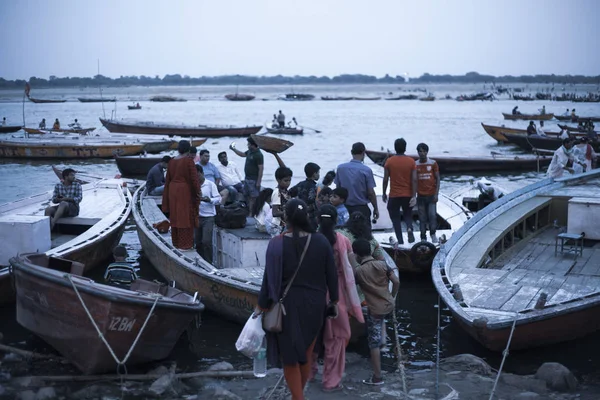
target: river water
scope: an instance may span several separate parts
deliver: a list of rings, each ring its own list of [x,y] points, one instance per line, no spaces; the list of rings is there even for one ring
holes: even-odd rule
[[[500,112],[509,112],[517,104],[522,113],[534,113],[545,104],[547,112],[562,113],[575,107],[579,115],[600,115],[600,104],[539,101],[518,103],[502,96],[495,102],[460,102],[439,99],[434,102],[402,101],[319,101],[319,96],[376,96],[389,97],[422,87],[440,98],[448,94],[454,97],[484,90],[482,85],[438,85],[424,86],[371,85],[341,86],[329,85],[295,87],[283,86],[259,86],[240,89],[240,93],[256,94],[257,99],[250,102],[230,102],[223,99],[224,94],[235,93],[235,87],[157,87],[104,88],[103,97],[117,97],[118,103],[79,103],[76,97],[99,96],[98,88],[32,90],[32,96],[40,98],[66,98],[68,102],[59,104],[21,103],[22,91],[0,91],[0,118],[6,116],[8,124],[22,124],[24,115],[27,126],[36,126],[43,117],[49,125],[57,117],[64,126],[75,118],[85,127],[97,127],[96,134],[106,134],[97,117],[116,115],[121,118],[192,124],[219,124],[248,125],[265,124],[280,110],[306,128],[302,137],[284,137],[295,144],[281,156],[295,174],[293,182],[303,180],[303,164],[312,160],[321,166],[321,174],[348,160],[352,142],[363,141],[368,149],[392,149],[395,138],[405,137],[410,152],[415,153],[418,142],[428,143],[432,159],[437,154],[482,156],[492,151],[520,155],[519,150],[509,146],[499,146],[482,130],[481,123],[525,128],[526,121],[504,121]],[[436,358],[437,294],[428,276],[420,277],[401,276],[402,284],[398,301],[398,316],[403,349],[415,365],[427,365]],[[600,333],[572,342],[509,354],[505,369],[518,373],[532,373],[544,361],[562,362],[586,382],[599,383]],[[201,330],[190,334],[190,341],[182,339],[171,358],[191,366],[219,359],[244,363],[244,357],[237,354],[234,346],[240,327],[206,312]],[[51,189],[56,181],[49,162],[17,160],[0,160],[0,204]],[[484,358],[495,367],[499,366],[501,355],[489,352],[472,340],[453,322],[448,310],[443,307],[441,314],[441,356],[470,352]],[[39,342],[16,324],[12,307],[0,309],[5,344],[17,344],[24,341],[30,346],[40,346]],[[93,161],[61,162],[57,165],[108,177],[119,173],[113,160],[91,160]],[[154,278],[156,273],[141,251],[134,226],[131,222],[123,238],[132,258],[138,259],[142,276]],[[539,180],[544,175],[535,171],[487,176],[508,190],[514,190]],[[463,187],[474,176],[466,175],[442,176],[441,192],[449,194]],[[204,143],[216,163],[216,154],[225,149],[235,140],[240,148],[245,148],[245,139],[217,138]],[[316,101],[298,102],[277,101],[277,97],[292,90],[298,93],[311,93],[317,96]],[[264,186],[274,186],[275,160],[266,156]],[[155,103],[147,101],[152,95],[170,95],[186,98],[189,102]],[[525,93],[550,90],[552,86],[522,84]],[[598,91],[594,86],[568,86],[567,92]],[[140,103],[142,110],[128,111],[126,105],[134,101]],[[360,343],[352,348],[366,355],[368,350]],[[230,153],[230,158],[243,167],[243,160]],[[551,130],[559,130],[552,121],[546,125]],[[383,362],[393,365],[390,353]],[[560,94],[563,88],[554,88]]]

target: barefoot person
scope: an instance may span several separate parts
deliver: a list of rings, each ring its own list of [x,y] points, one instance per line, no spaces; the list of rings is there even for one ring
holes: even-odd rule
[[[50,217],[50,224],[51,230],[54,228],[56,221],[62,217],[76,217],[79,213],[79,203],[81,202],[83,195],[81,185],[75,181],[75,170],[68,168],[62,172],[63,181],[55,185],[52,201],[53,203],[57,203],[59,205],[47,207],[45,210],[45,215]]]

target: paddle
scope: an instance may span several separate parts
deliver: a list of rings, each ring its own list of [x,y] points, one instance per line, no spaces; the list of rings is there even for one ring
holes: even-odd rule
[[[321,133],[321,131],[310,127],[304,126],[301,127],[312,130],[317,133]],[[297,124],[295,125],[298,125],[296,120],[294,116],[292,120]]]

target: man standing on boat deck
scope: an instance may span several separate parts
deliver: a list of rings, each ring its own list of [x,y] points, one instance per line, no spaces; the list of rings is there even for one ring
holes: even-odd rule
[[[264,157],[257,144],[252,137],[247,138],[248,145],[248,149],[246,152],[242,152],[236,149],[234,143],[230,144],[230,149],[239,156],[246,158],[245,166],[244,193],[248,202],[248,209],[252,210],[255,202],[259,194],[263,175],[264,165]]]
[[[228,191],[225,194],[221,192],[223,198],[222,203],[225,204],[229,198],[230,199],[235,202],[237,199],[237,194],[243,191],[243,178],[235,162],[228,160],[227,152],[223,151],[218,154],[219,163],[217,167],[221,176],[221,185]]]
[[[414,243],[412,209],[416,204],[417,182],[417,173],[416,164],[413,158],[405,155],[406,147],[406,141],[402,138],[395,140],[394,147],[396,151],[396,155],[389,157],[385,163],[384,170],[382,200],[388,203],[387,207],[394,229],[397,239],[397,244],[403,244],[402,227],[401,222],[403,218],[407,228],[408,243]],[[386,193],[389,179],[390,183],[390,190],[389,201]]]
[[[334,181],[337,187],[342,187],[348,190],[348,195],[345,205],[350,215],[356,211],[360,211],[370,222],[371,218],[371,211],[368,205],[369,201],[373,207],[373,216],[376,221],[379,217],[379,214],[376,195],[374,189],[376,186],[372,170],[363,164],[366,149],[364,144],[360,142],[356,142],[352,146],[351,152],[352,156],[352,161],[338,165]]]
[[[552,160],[548,168],[547,173],[548,177],[553,178],[558,178],[562,177],[565,170],[572,174],[574,173],[574,169],[572,168],[572,164],[574,160],[574,156],[573,147],[574,144],[572,138],[567,138],[563,140],[563,145],[557,149],[554,153]]]
[[[285,128],[285,116],[280,109],[279,112],[277,116],[277,119],[279,126],[280,129]]]
[[[419,158],[416,163],[417,175],[417,200],[420,229],[420,238],[422,241],[426,240],[426,231],[427,225],[429,225],[430,235],[432,244],[439,242],[436,236],[437,220],[437,205],[440,186],[440,176],[438,164],[435,160],[428,158],[429,146],[424,143],[420,143],[417,147]]]
[[[62,217],[76,217],[79,213],[79,204],[83,197],[81,184],[75,181],[75,170],[68,168],[62,172],[63,181],[55,185],[52,202],[59,204],[56,206],[50,206],[45,209],[45,216],[50,216],[50,226],[51,230],[54,228],[56,221]]]
[[[197,164],[198,178],[201,186],[200,190],[201,200],[199,208],[199,227],[195,228],[195,244],[197,253],[205,260],[212,264],[213,262],[212,239],[215,221],[216,210],[215,206],[221,204],[221,196],[218,191],[216,184],[204,177],[202,166]]]
[[[41,122],[40,121],[38,128],[39,126],[39,129],[45,130],[46,128],[46,121],[44,117]]]
[[[171,158],[170,156],[164,156],[161,161],[152,167],[149,171],[147,175],[147,179],[146,184],[147,193],[152,196],[162,196],[164,189],[165,180],[164,171],[166,169]]]

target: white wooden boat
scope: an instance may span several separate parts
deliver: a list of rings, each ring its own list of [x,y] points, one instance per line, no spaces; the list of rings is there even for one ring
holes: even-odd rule
[[[111,255],[114,247],[118,244],[124,229],[125,223],[132,207],[131,195],[127,189],[123,188],[121,180],[101,180],[93,183],[82,185],[83,197],[80,207],[80,214],[76,217],[62,218],[56,222],[54,231],[50,232],[49,217],[44,216],[44,209],[51,204],[52,191],[47,192],[0,205],[0,239],[4,245],[0,248],[0,266],[7,266],[10,258],[21,253],[32,252],[43,252],[49,256],[66,258],[84,264],[87,271],[101,264]],[[4,275],[8,280],[10,275],[0,272],[0,280]],[[8,299],[15,299],[12,295]]]
[[[454,315],[454,320],[485,347],[497,351],[504,350],[510,338],[510,348],[517,349],[540,346],[576,338],[600,329],[600,200],[600,170],[594,170],[587,173],[557,180],[546,179],[505,196],[483,209],[446,243],[436,257],[432,270],[433,280],[437,290]],[[513,322],[516,327],[511,336]]]

